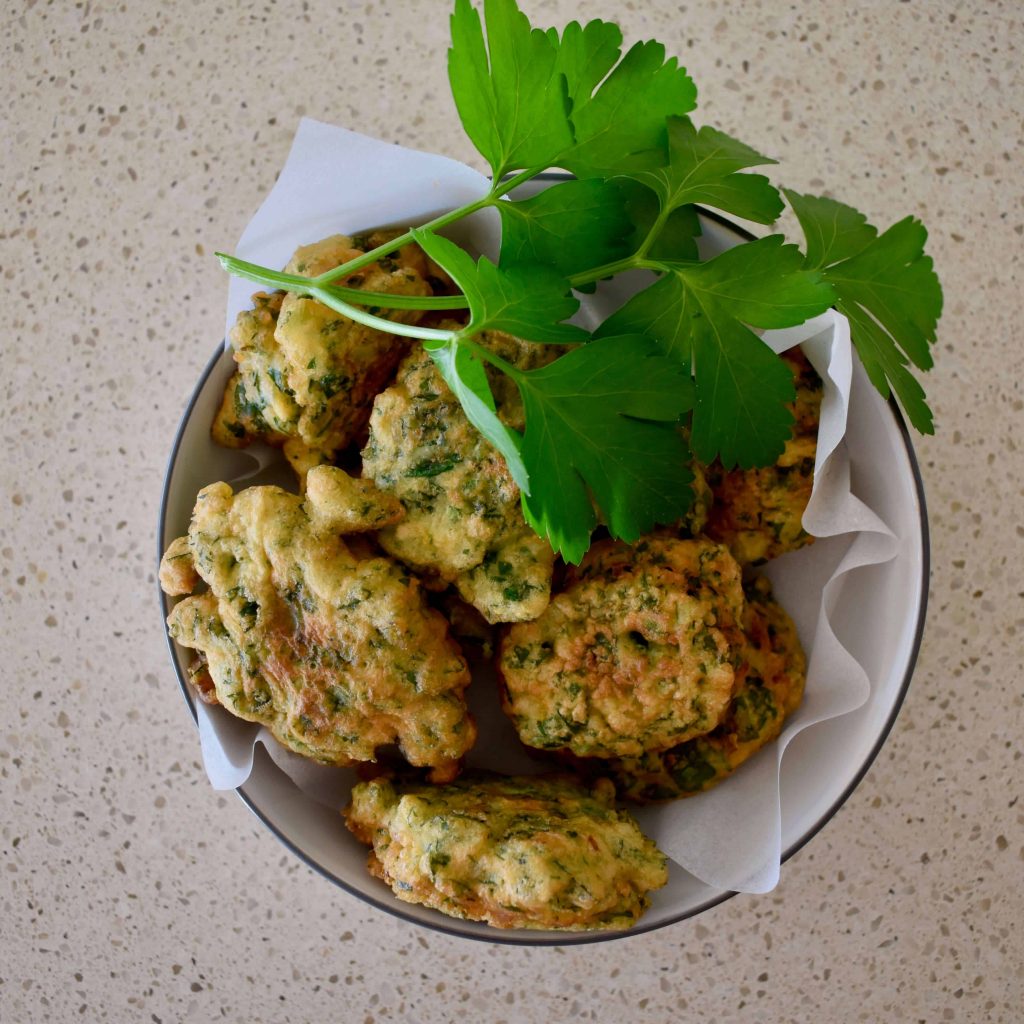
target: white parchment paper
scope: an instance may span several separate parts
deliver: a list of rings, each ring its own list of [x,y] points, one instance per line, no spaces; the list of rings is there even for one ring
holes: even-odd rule
[[[829,619],[846,573],[894,558],[898,540],[874,512],[851,493],[849,460],[844,443],[852,377],[852,351],[847,320],[832,310],[796,328],[765,333],[765,341],[779,352],[800,343],[825,384],[813,492],[802,522],[818,542],[766,566],[777,596],[795,621],[809,659],[805,699],[778,739],[717,788],[692,798],[635,811],[644,829],[675,862],[712,887],[763,894],[777,885],[781,858],[780,765],[789,742],[803,729],[860,707],[870,695],[867,674],[836,638]],[[281,268],[296,248],[337,232],[351,234],[375,226],[416,224],[479,197],[489,189],[489,181],[473,169],[443,157],[409,150],[305,118],[300,125],[287,162],[275,186],[242,235],[235,253],[245,260]],[[256,743],[263,743],[277,763],[303,791],[322,804],[342,808],[355,778],[353,771],[320,767],[284,749],[264,729],[197,702],[204,765],[214,789],[236,789],[250,776]],[[476,666],[469,699],[481,733],[469,765],[511,773],[542,771],[544,765],[523,748],[499,709],[493,675],[487,666]],[[481,252],[495,254],[498,237],[497,216],[490,210],[462,222],[454,237]],[[227,336],[238,312],[250,305],[251,283],[232,278],[227,311]],[[245,487],[245,478],[230,482]]]

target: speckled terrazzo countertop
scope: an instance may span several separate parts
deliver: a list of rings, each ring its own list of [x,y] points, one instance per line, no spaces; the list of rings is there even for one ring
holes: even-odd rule
[[[801,191],[831,189],[884,225],[909,212],[924,218],[947,298],[935,369],[926,380],[941,433],[916,442],[929,497],[934,544],[929,620],[911,693],[881,756],[834,821],[784,868],[781,886],[767,897],[740,896],[692,921],[608,947],[529,950],[467,943],[398,923],[332,888],[288,853],[235,798],[212,792],[167,658],[154,590],[154,534],[163,469],[177,419],[221,332],[225,283],[210,254],[231,247],[281,165],[300,114],[479,163],[452,120],[442,57],[448,5],[440,0],[343,3],[29,3],[7,3],[0,18],[0,72],[3,76],[0,259],[7,306],[0,341],[5,442],[0,461],[0,662],[4,667],[0,735],[0,1021],[447,1021],[1019,1021],[1024,1018],[1022,734],[1022,348],[1011,332],[1022,310],[1020,256],[1024,247],[1022,13],[1016,2],[636,2],[537,0],[523,4],[539,23],[560,24],[581,13],[621,21],[629,39],[656,35],[684,60],[702,90],[701,116],[783,161],[784,181]]]

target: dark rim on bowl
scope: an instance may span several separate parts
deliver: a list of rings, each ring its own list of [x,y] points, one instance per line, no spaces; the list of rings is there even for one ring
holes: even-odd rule
[[[506,934],[497,929],[492,933],[468,934],[446,923],[447,919],[438,913],[438,921],[424,921],[407,915],[391,901],[379,900],[356,889],[303,852],[270,821],[243,785],[235,791],[246,806],[279,841],[309,867],[353,896],[397,918],[435,931],[465,939],[509,945],[536,946],[580,945],[630,937],[651,932],[697,916],[739,894],[735,891],[725,891],[697,906],[665,920],[644,925],[643,919],[627,931],[571,933],[556,937],[532,938]],[[785,863],[821,831],[834,817],[866,775],[885,743],[903,706],[920,651],[927,611],[930,570],[930,538],[923,480],[906,421],[893,397],[888,404],[902,439],[913,476],[920,516],[922,572],[921,598],[915,632],[906,670],[896,701],[873,747],[848,785],[824,815],[782,854],[781,862]],[[200,394],[223,354],[224,348],[220,345],[206,366],[194,389],[178,426],[167,464],[160,503],[157,539],[157,563],[162,558],[171,479],[184,433]],[[179,669],[173,641],[165,628],[165,638],[180,688],[194,723],[198,724],[197,710],[189,685]],[[701,216],[748,240],[756,237],[714,211],[698,208]],[[156,583],[164,620],[170,612],[167,597]],[[538,177],[564,181],[565,175],[547,174]]]

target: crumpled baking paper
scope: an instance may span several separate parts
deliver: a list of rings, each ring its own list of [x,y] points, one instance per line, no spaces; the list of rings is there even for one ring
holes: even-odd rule
[[[764,341],[779,352],[800,343],[825,384],[813,492],[802,522],[818,542],[767,565],[776,595],[794,619],[809,659],[804,703],[788,721],[779,739],[713,790],[688,799],[634,811],[644,829],[671,859],[711,887],[756,893],[769,892],[778,882],[782,850],[779,773],[787,745],[802,729],[858,708],[869,698],[869,681],[863,669],[839,642],[830,624],[830,611],[846,573],[894,558],[897,552],[897,539],[875,513],[850,492],[850,464],[844,443],[853,368],[848,321],[832,310],[796,328],[765,332]],[[351,234],[375,226],[420,224],[439,213],[478,198],[489,189],[489,181],[471,168],[443,157],[410,150],[304,118],[277,183],[243,234],[235,253],[244,259],[271,267],[283,266],[296,248],[336,232]],[[321,767],[281,747],[264,728],[235,719],[225,711],[197,702],[204,767],[215,789],[233,789],[243,784],[251,773],[256,743],[264,743],[277,765],[309,796],[332,807],[344,807],[355,776],[351,770]],[[523,748],[499,707],[492,671],[477,665],[469,700],[481,733],[469,765],[511,773],[544,771],[543,765]],[[494,257],[499,236],[495,211],[483,211],[460,224],[456,239]],[[226,336],[240,310],[248,307],[253,285],[234,278],[230,282]],[[230,482],[245,487],[245,477]]]

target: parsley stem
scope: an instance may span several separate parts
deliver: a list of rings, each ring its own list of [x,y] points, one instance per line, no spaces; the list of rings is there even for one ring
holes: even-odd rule
[[[312,278],[278,272],[221,253],[217,254],[223,267],[231,274],[262,284],[274,286],[299,294],[313,296],[341,313],[343,308],[324,297],[330,294],[338,304],[348,302],[390,308],[446,310],[468,308],[468,302],[464,296],[396,296],[383,293],[366,292],[331,284],[336,280],[350,275],[413,241],[411,230],[341,265]],[[479,199],[441,215],[426,223],[423,228],[434,230],[493,205],[506,194],[546,169],[540,166],[527,169],[494,184],[487,194]],[[414,337],[427,337],[427,334],[410,334]],[[330,284],[331,292],[322,291]],[[351,318],[367,323],[358,317]]]
[[[374,315],[358,307],[345,302],[332,293],[332,289],[313,285],[308,291],[309,295],[335,311],[363,325],[389,334],[418,339],[441,341],[448,341],[456,333],[448,330],[430,328],[393,321]]]
[[[574,288],[593,283],[605,278],[633,269],[646,269],[661,271],[665,269],[663,265],[656,261],[647,258],[647,253],[666,223],[674,209],[669,205],[664,203],[641,245],[632,255],[576,275],[570,278],[570,283]]]
[[[446,342],[454,336],[456,332],[448,330],[430,328],[393,321],[373,315],[358,307],[345,302],[332,293],[332,289],[318,286],[314,286],[309,289],[308,294],[325,305],[347,317],[366,326],[389,334],[418,339]]]
[[[651,246],[663,229],[675,207],[668,203],[662,203],[657,216],[635,255],[638,259],[644,259]]]
[[[407,231],[391,240],[338,267],[325,272],[314,279],[318,285],[325,285],[341,277],[345,277],[362,268],[376,262],[384,256],[413,241],[411,231]],[[422,226],[422,228],[433,230],[444,226],[493,204],[494,196],[493,191],[480,199],[435,218]]]
[[[459,336],[456,343],[464,345],[477,356],[501,370],[518,384],[523,379],[524,375],[522,371],[490,350],[469,338],[463,336]]]
[[[664,203],[642,243],[632,255],[576,275],[570,279],[571,286],[575,288],[596,282],[602,279],[633,269],[648,269],[662,272],[665,268],[661,263],[647,258],[647,253],[665,225],[674,208]]]
[[[572,287],[577,288],[632,269],[647,269],[660,271],[665,269],[662,264],[654,260],[645,259],[639,252],[631,256],[620,259],[572,276],[569,280]]]
[[[479,199],[441,215],[420,226],[424,229],[435,230],[494,204],[501,197],[545,170],[546,165],[524,170],[511,177],[495,183],[487,194]],[[339,278],[349,275],[413,241],[412,233],[408,231],[385,243],[340,266],[325,272],[314,279],[318,285],[325,285]],[[466,308],[462,306],[445,308]]]
[[[332,284],[328,292],[341,300],[364,306],[376,306],[384,308],[435,310],[463,309],[468,307],[468,302],[464,296],[429,296],[399,295],[366,291]],[[224,269],[234,276],[302,295],[310,295],[316,279],[272,270],[222,253],[216,253]]]
[[[218,252],[217,255],[225,269],[235,276],[284,289],[297,295],[311,297],[347,317],[366,326],[391,334],[414,338],[448,341],[456,332],[399,323],[375,315],[345,300],[350,296],[360,303],[371,301],[374,295],[354,289],[345,289],[334,286],[320,286],[316,279],[274,271]],[[393,296],[382,294],[381,298],[390,301],[421,297]],[[450,303],[452,297],[435,297]],[[431,308],[453,308],[449,306],[432,306]],[[407,306],[403,308],[424,308]],[[427,301],[426,296],[419,301]]]
[[[533,168],[526,169],[512,176],[495,183],[489,195],[493,198],[501,198],[522,184],[546,170],[547,166],[538,166]]]

